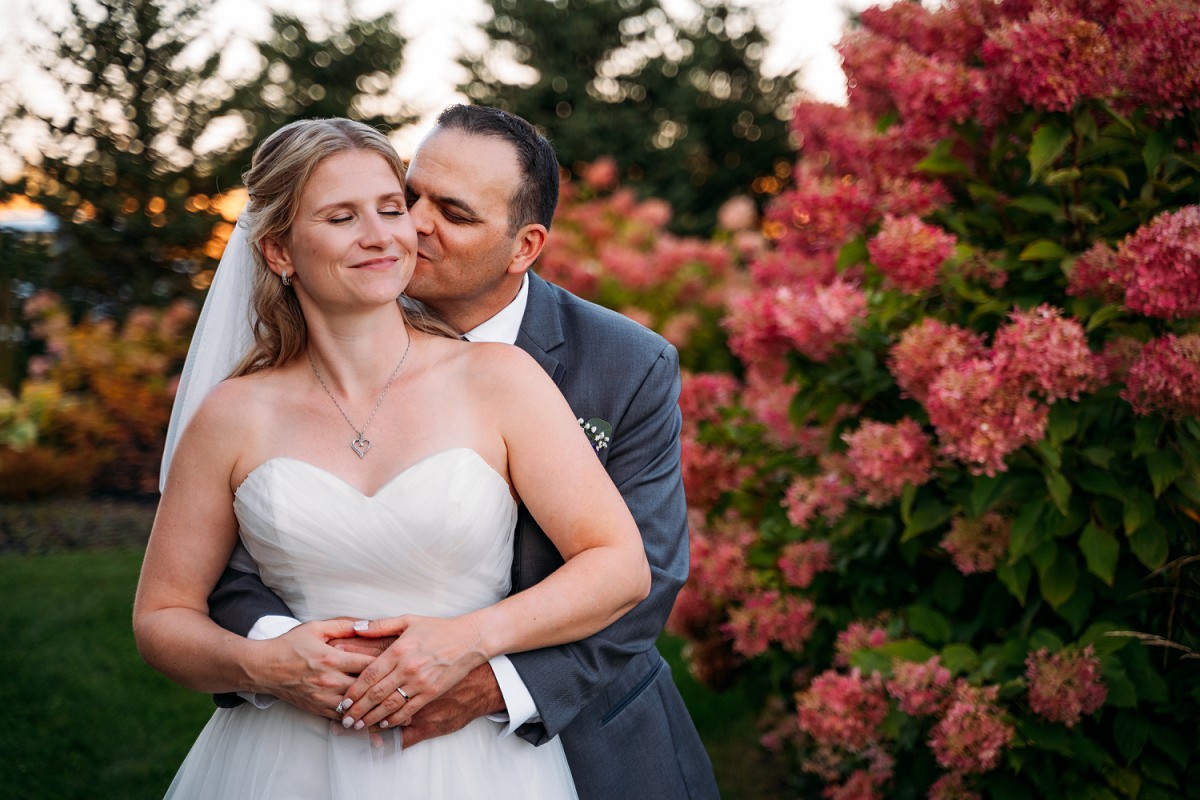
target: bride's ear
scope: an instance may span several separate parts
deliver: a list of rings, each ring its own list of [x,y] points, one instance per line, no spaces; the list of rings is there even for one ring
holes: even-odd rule
[[[291,263],[289,249],[273,237],[264,237],[261,241],[262,252],[268,266],[276,275],[280,275],[285,268],[290,274],[295,272]]]

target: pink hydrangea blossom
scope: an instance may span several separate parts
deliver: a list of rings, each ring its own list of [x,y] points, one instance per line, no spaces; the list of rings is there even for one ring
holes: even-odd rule
[[[1090,645],[1081,651],[1064,651],[1052,654],[1045,648],[1029,654],[1026,660],[1026,676],[1028,681],[1030,706],[1033,711],[1048,720],[1072,727],[1085,715],[1093,713],[1103,705],[1107,697],[1107,688],[1102,678],[1100,661]]]
[[[872,623],[857,621],[852,623],[837,635],[835,645],[834,665],[842,667],[849,667],[851,654],[863,649],[880,647],[888,642],[890,637],[886,628],[877,623]]]
[[[878,742],[881,735],[880,727],[888,713],[889,705],[879,673],[866,678],[856,669],[844,674],[833,670],[827,671],[816,677],[807,689],[797,694],[796,701],[800,729],[817,743],[853,751],[861,751]]]
[[[1118,250],[1118,258],[1123,262],[1120,269],[1130,275],[1125,300],[1129,309],[1149,316],[1166,319],[1200,316],[1200,206],[1193,205],[1162,214],[1122,242]]]
[[[907,135],[918,140],[940,140],[953,134],[954,126],[988,114],[989,104],[984,102],[989,89],[986,75],[982,70],[960,63],[923,55],[903,47],[892,59],[887,74],[892,97],[899,109],[903,129]]]
[[[1121,62],[1120,79],[1126,95],[1123,106],[1130,108],[1148,107],[1152,116],[1170,118],[1200,105],[1200,62],[1194,56],[1200,49],[1200,16],[1191,0],[1143,0],[1123,3],[1111,27]]]
[[[869,186],[847,177],[835,181],[809,173],[801,173],[796,176],[796,188],[780,195],[767,209],[765,230],[781,249],[811,255],[836,248],[863,231],[878,218]]]
[[[1069,274],[1067,293],[1073,296],[1093,296],[1114,304],[1123,300],[1130,276],[1123,273],[1122,261],[1118,259],[1116,251],[1104,241],[1098,241],[1076,259]]]
[[[1160,414],[1174,418],[1200,417],[1200,334],[1187,334],[1180,336],[1168,334],[1146,344],[1128,371],[1126,387],[1120,395],[1131,404],[1136,414],[1143,415]]]
[[[982,800],[982,796],[971,789],[968,777],[960,773],[947,773],[938,778],[930,788],[928,795],[928,800]]]
[[[753,474],[753,468],[740,460],[738,453],[728,448],[710,445],[691,437],[681,438],[681,462],[683,482],[689,503],[704,507],[712,505],[724,492],[736,490]]]
[[[846,33],[838,44],[837,49],[842,61],[842,69],[846,77],[848,104],[851,109],[869,114],[873,118],[877,119],[895,111],[886,69],[903,44],[865,28],[860,28]]]
[[[978,518],[956,517],[951,523],[950,532],[942,539],[941,546],[950,554],[957,569],[964,575],[980,572],[990,572],[1007,555],[1011,529],[1011,520],[996,512],[987,512]]]
[[[1100,375],[1099,363],[1088,347],[1083,327],[1076,320],[1064,317],[1058,308],[1046,303],[1028,311],[1013,311],[1009,323],[999,329],[994,337],[992,361],[995,368],[1001,372],[1005,382],[1016,390],[1034,394],[1049,401],[1067,398],[1077,400],[1081,393],[1094,389]]]
[[[945,369],[984,355],[986,351],[980,336],[955,325],[943,323],[931,317],[927,317],[906,329],[889,353],[889,368],[902,392],[924,404],[931,385]]]
[[[785,494],[784,503],[789,521],[798,528],[806,528],[818,513],[831,526],[844,515],[850,501],[857,493],[842,457],[832,454],[822,457],[824,471],[815,477],[799,476],[795,478]]]
[[[822,791],[822,797],[826,800],[883,800],[884,796],[881,791],[881,783],[885,783],[865,769],[854,770],[842,783],[825,787]]]
[[[972,473],[993,475],[1006,469],[1005,457],[1022,446],[1040,440],[1044,435],[1048,418],[1048,406],[1005,381],[1003,373],[988,359],[976,358],[944,370],[931,386],[925,405],[931,422],[938,434],[942,452],[967,464]]]
[[[791,586],[802,589],[808,588],[818,573],[829,571],[832,567],[830,543],[826,540],[808,540],[789,543],[782,548],[777,564],[786,582]]]
[[[868,241],[868,251],[872,262],[889,281],[905,292],[916,293],[931,288],[939,283],[941,266],[954,252],[957,238],[936,226],[927,224],[915,216],[898,217],[887,214],[877,234]]]
[[[901,710],[910,716],[921,717],[937,713],[945,708],[953,688],[950,671],[941,666],[939,657],[935,656],[926,662],[896,661],[893,666],[893,677],[887,681],[886,686],[889,695],[896,699]]]
[[[737,530],[726,532],[705,532],[701,522],[690,515],[690,567],[689,584],[711,597],[737,600],[751,592],[756,585],[756,581],[746,561],[747,550],[757,536],[753,530]]]
[[[1123,383],[1127,380],[1131,368],[1141,355],[1144,344],[1138,340],[1128,336],[1119,336],[1106,342],[1101,352],[1098,356],[1098,360],[1103,382],[1110,384]]]
[[[722,625],[722,632],[732,640],[734,650],[747,658],[753,657],[766,651],[772,642],[779,643],[787,652],[800,653],[811,636],[816,624],[814,617],[815,606],[812,601],[792,595],[783,595],[775,590],[753,592],[740,605],[730,609],[728,622]]]
[[[960,773],[984,773],[997,767],[1002,754],[1011,742],[1015,732],[1013,726],[1006,721],[1004,712],[997,703],[999,687],[976,688],[960,680],[945,714],[933,727],[929,741],[931,749],[939,765],[945,769]]]
[[[695,431],[701,423],[719,423],[721,419],[721,410],[729,408],[735,403],[740,387],[736,378],[726,373],[695,373],[683,372],[679,404],[685,430]]]
[[[992,31],[982,49],[982,56],[990,77],[993,100],[1004,104],[1004,96],[1013,91],[1022,103],[1043,111],[1071,111],[1080,100],[1107,96],[1111,91],[1117,65],[1114,49],[1103,28],[1095,22],[1059,11],[1036,11],[1025,20],[1008,22]]]
[[[813,361],[822,362],[829,360],[837,348],[854,338],[857,324],[864,318],[866,311],[866,298],[858,287],[840,279],[829,284],[795,289],[786,285],[732,300],[730,312],[724,323],[730,332],[730,348],[747,364],[780,358],[793,349]]]
[[[846,455],[849,471],[869,504],[879,506],[897,499],[906,485],[920,486],[932,477],[934,455],[931,441],[916,421],[906,417],[893,424],[867,420],[857,430],[842,436],[848,447]]]

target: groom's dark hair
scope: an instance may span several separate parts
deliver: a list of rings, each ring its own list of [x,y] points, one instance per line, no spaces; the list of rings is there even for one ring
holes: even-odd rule
[[[557,206],[559,191],[559,167],[555,152],[550,142],[523,118],[493,107],[456,104],[445,109],[437,118],[437,127],[448,130],[459,130],[465,133],[499,139],[511,143],[516,153],[521,172],[522,183],[514,192],[509,205],[509,233],[514,234],[521,226],[531,223],[540,223],[549,229]]]

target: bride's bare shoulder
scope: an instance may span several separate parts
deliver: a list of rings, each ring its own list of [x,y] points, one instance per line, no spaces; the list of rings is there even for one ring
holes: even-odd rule
[[[267,411],[283,389],[284,376],[274,369],[226,379],[214,387],[197,410],[194,424],[200,426],[216,426],[226,433],[247,426],[253,426],[256,416]]]

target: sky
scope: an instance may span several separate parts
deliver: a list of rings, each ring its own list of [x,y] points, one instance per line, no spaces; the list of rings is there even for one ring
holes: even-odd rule
[[[453,89],[461,77],[454,58],[465,49],[479,49],[485,40],[477,25],[490,13],[482,0],[348,0],[351,7],[362,17],[372,17],[396,9],[400,28],[409,40],[405,53],[405,68],[396,84],[396,92],[424,115],[422,124],[399,135],[396,144],[402,155],[409,156],[421,132],[445,105],[463,100]],[[857,10],[872,4],[871,0],[731,0],[731,4],[754,8],[770,41],[764,68],[771,73],[798,67],[802,72],[802,88],[817,99],[840,103],[845,99],[845,84],[834,45],[842,33],[847,8]],[[54,89],[20,55],[23,45],[37,39],[36,14],[65,17],[65,0],[0,0],[0,92],[18,92],[36,98],[52,98]],[[340,7],[329,0],[216,0],[210,32],[216,41],[233,41],[229,61],[236,66],[240,50],[249,53],[249,38],[267,35],[270,8],[285,8],[305,19],[318,19],[331,7]],[[664,8],[671,14],[685,14],[693,7],[689,0],[662,0]],[[11,153],[0,153],[0,171],[11,173],[19,164]]]

